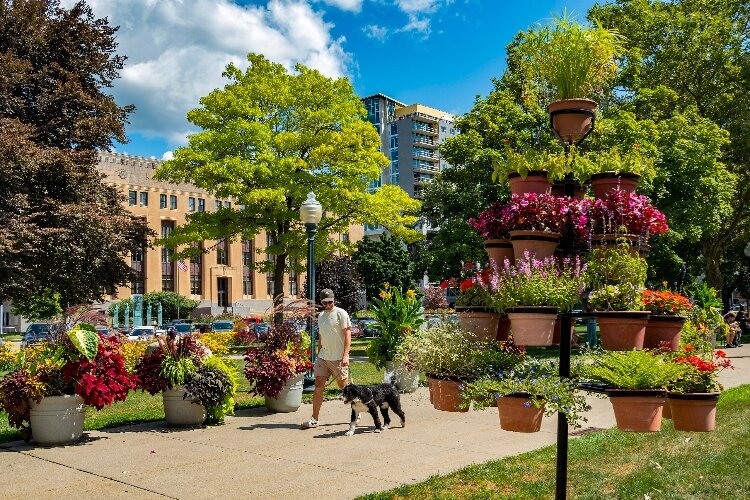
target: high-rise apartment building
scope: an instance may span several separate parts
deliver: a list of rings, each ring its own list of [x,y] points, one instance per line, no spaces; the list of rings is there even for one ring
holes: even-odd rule
[[[426,187],[437,174],[449,165],[440,156],[438,147],[447,138],[452,137],[458,133],[454,123],[454,116],[446,112],[419,104],[408,105],[382,94],[375,94],[362,99],[367,112],[367,118],[375,127],[381,137],[381,151],[390,159],[390,165],[383,172],[379,180],[371,183],[370,189],[375,190],[384,184],[400,185],[410,196],[420,200]],[[365,234],[374,236],[382,232],[381,228],[374,226],[365,226]]]

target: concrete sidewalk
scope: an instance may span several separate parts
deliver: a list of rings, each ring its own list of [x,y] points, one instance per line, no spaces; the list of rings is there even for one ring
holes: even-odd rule
[[[240,411],[221,426],[187,430],[170,429],[162,422],[87,432],[81,442],[71,446],[52,448],[39,448],[18,442],[0,445],[0,498],[58,498],[73,497],[118,498],[301,498],[317,497],[323,499],[351,498],[360,494],[388,489],[406,483],[418,482],[436,474],[444,474],[469,465],[520,453],[556,443],[556,418],[545,418],[541,433],[523,434],[500,431],[497,410],[450,413],[434,410],[430,404],[427,388],[402,398],[407,418],[407,428],[396,427],[379,434],[374,433],[370,417],[364,414],[356,436],[346,437],[350,410],[339,401],[329,401],[323,405],[320,428],[302,431],[298,425],[309,417],[311,406],[305,405],[293,414],[270,414],[264,409]],[[750,382],[750,350],[749,346],[726,351],[738,369],[723,371],[722,382],[728,387]],[[605,399],[591,398],[592,411],[587,414],[589,421],[585,426],[600,429],[614,426],[611,404]]]

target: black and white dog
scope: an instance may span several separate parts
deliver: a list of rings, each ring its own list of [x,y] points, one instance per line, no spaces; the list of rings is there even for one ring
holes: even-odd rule
[[[346,433],[347,437],[353,435],[355,431],[360,412],[367,412],[372,416],[375,426],[375,432],[379,432],[390,425],[389,408],[400,417],[402,427],[405,427],[405,415],[401,408],[400,397],[396,386],[387,383],[367,387],[350,384],[346,385],[341,392],[345,404],[350,404],[352,409],[350,428]],[[385,425],[381,424],[380,415],[378,415],[378,408],[382,414]]]

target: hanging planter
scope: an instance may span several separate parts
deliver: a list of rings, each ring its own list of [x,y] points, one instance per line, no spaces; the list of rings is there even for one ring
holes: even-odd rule
[[[662,390],[632,390],[610,389],[607,393],[612,404],[618,429],[622,431],[635,432],[657,432],[661,430],[662,409],[666,402],[666,392]]]
[[[516,307],[506,310],[511,324],[511,329],[514,343],[518,345],[533,346],[546,346],[552,344],[555,323],[557,318],[557,307]]]
[[[594,197],[598,199],[603,199],[608,192],[617,189],[619,189],[627,193],[635,193],[640,181],[640,175],[634,173],[600,172],[591,176],[590,181]]]
[[[511,242],[513,246],[514,255],[520,256],[527,252],[532,256],[539,260],[553,256],[560,240],[560,233],[534,230],[516,230],[510,232]]]
[[[459,408],[458,406],[463,400],[460,395],[460,386],[468,380],[456,377],[444,376],[433,374],[428,374],[428,385],[430,393],[430,400],[434,408],[441,411],[456,412],[467,412],[469,408]]]
[[[555,322],[553,334],[552,344],[556,345],[560,344],[562,327],[561,326],[561,320],[559,315]],[[571,320],[570,330],[569,335],[571,343],[572,345],[575,332],[575,321]]]
[[[494,341],[496,338],[500,316],[498,313],[491,309],[479,306],[456,306],[456,314],[461,328],[474,335],[477,340],[486,341]]]
[[[508,174],[508,183],[512,194],[522,195],[526,193],[545,194],[549,193],[551,189],[551,183],[548,179],[546,170],[534,170],[528,172],[524,179],[518,172],[512,172]]]
[[[530,433],[539,432],[541,425],[544,412],[544,404],[538,408],[532,403],[527,394],[510,394],[497,399],[497,405],[499,413],[500,422],[500,426],[503,430],[515,432]]]
[[[595,311],[594,315],[599,326],[601,342],[602,348],[606,350],[623,350],[627,351],[635,349],[642,349],[644,344],[645,332],[650,313],[647,311]]]
[[[716,408],[720,394],[719,392],[713,392],[709,393],[670,393],[667,395],[669,404],[671,408],[672,418],[676,430],[695,432],[712,432],[715,428],[715,424]]]
[[[592,131],[594,124],[598,105],[595,101],[588,99],[565,99],[552,102],[548,105],[551,127],[556,137],[562,141],[571,144],[580,142]]]
[[[664,347],[668,344],[669,349],[675,352],[679,350],[679,345],[682,326],[684,325],[686,318],[682,316],[670,315],[660,315],[652,314],[649,318],[646,328],[643,347],[646,349],[652,349]]]
[[[501,238],[499,239],[486,239],[484,242],[484,246],[490,260],[495,262],[497,266],[503,266],[503,264],[506,259],[512,264],[514,261],[514,253],[513,246],[509,238]]]

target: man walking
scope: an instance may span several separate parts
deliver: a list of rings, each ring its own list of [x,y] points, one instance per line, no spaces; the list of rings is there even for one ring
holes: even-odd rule
[[[323,289],[320,294],[320,299],[325,310],[318,315],[319,348],[313,371],[315,378],[315,388],[313,396],[313,408],[312,417],[301,425],[303,429],[315,428],[319,425],[319,413],[322,405],[326,383],[332,375],[341,389],[347,384],[349,377],[349,354],[351,342],[351,321],[346,311],[334,305],[334,295],[331,289]]]

